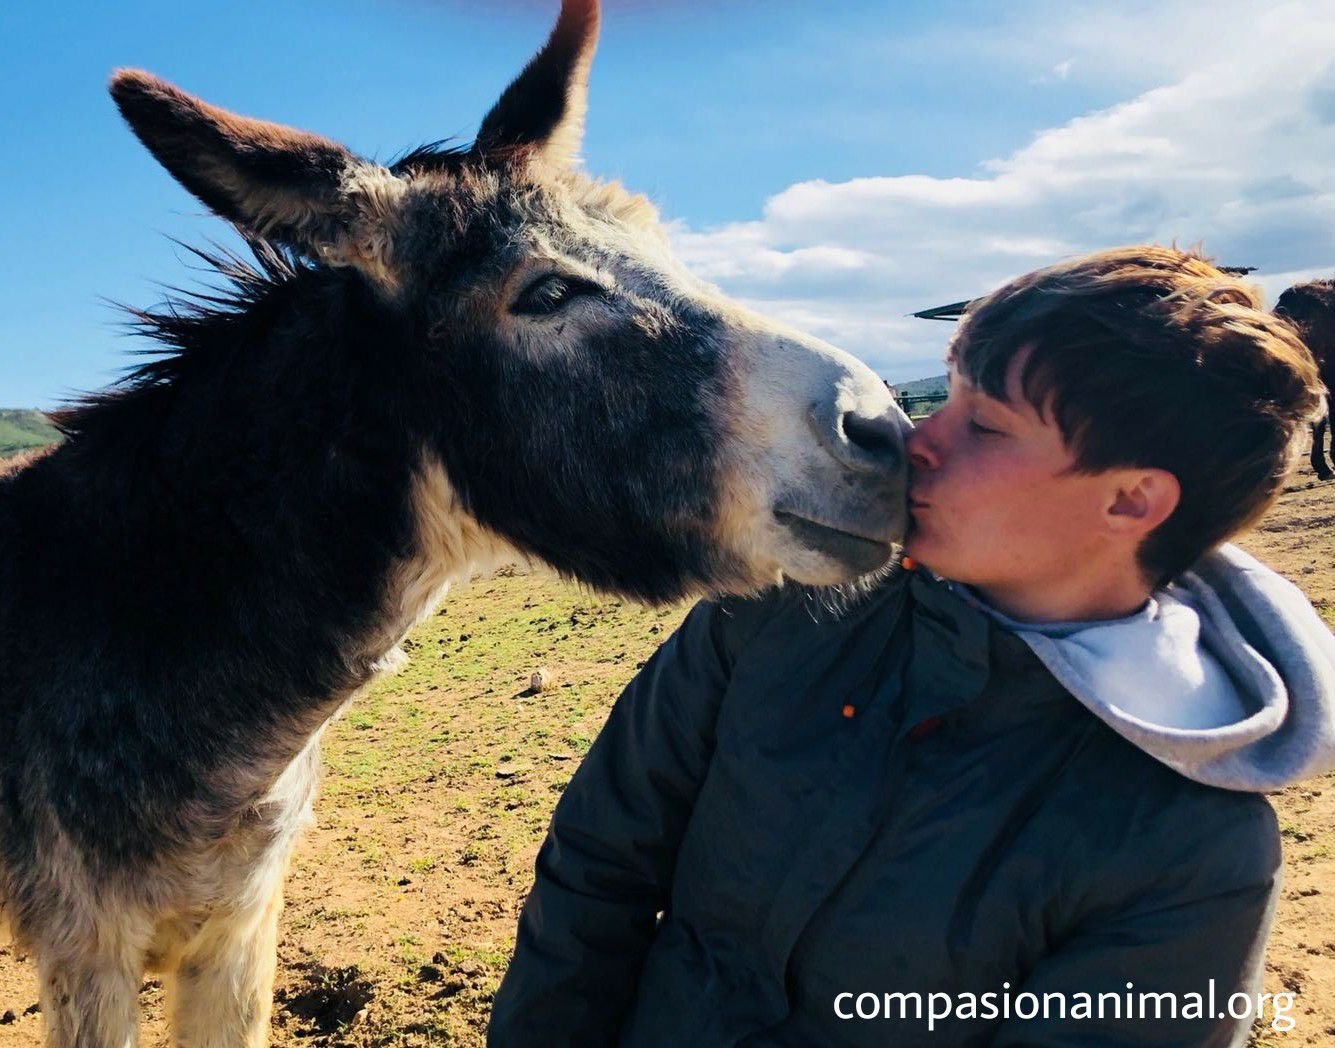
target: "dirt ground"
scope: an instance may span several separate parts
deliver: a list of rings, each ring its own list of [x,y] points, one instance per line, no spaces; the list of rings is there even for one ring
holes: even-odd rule
[[[1335,851],[1335,775],[1328,775],[1284,789],[1270,797],[1279,818],[1285,855],[1284,892],[1268,947],[1265,991],[1296,993],[1295,1028],[1283,1033],[1257,1027],[1255,1044],[1268,1046],[1327,1045],[1335,1042]],[[1330,626],[1335,626],[1335,482],[1319,483],[1306,465],[1291,481],[1278,506],[1239,544],[1299,585],[1304,590]]]
[[[327,771],[316,825],[299,846],[289,877],[272,1035],[278,1046],[482,1045],[491,997],[508,961],[517,914],[550,810],[623,684],[684,614],[684,607],[664,612],[603,600],[551,578],[519,575],[476,582],[415,631],[408,644],[409,667],[381,683],[330,731],[325,748]],[[1257,1028],[1256,1045],[1322,1045],[1335,1040],[1335,775],[1284,790],[1272,797],[1283,828],[1286,888],[1268,953],[1266,990],[1295,992],[1295,1029],[1284,1034]],[[1335,483],[1318,483],[1306,469],[1295,475],[1280,504],[1242,544],[1302,586],[1328,620],[1335,621]],[[39,1046],[41,1024],[32,964],[0,946],[0,1046]],[[161,986],[153,979],[144,984],[145,1046],[166,1045]],[[540,666],[552,673],[554,683],[537,695],[525,694],[530,674]]]

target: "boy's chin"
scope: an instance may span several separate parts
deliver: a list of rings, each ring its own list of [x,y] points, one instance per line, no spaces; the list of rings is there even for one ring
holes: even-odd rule
[[[955,579],[957,571],[964,570],[964,566],[950,556],[948,550],[943,550],[926,536],[911,527],[902,545],[903,554],[911,560],[915,567],[925,568],[944,578]]]
[[[935,559],[931,541],[917,525],[911,522],[901,545],[904,555],[920,565],[929,565],[929,558]]]

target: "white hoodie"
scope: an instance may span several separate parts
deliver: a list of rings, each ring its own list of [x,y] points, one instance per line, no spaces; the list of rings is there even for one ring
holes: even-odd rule
[[[1335,768],[1335,638],[1298,588],[1233,545],[1209,553],[1167,588],[1155,592],[1143,610],[1126,618],[1096,622],[1020,623],[983,604],[983,611],[1021,637],[1072,695],[1127,740],[1188,778],[1221,788],[1262,793]]]

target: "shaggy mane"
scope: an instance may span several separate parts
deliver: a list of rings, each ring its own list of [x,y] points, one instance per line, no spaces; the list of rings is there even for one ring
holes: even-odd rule
[[[84,394],[60,409],[47,413],[50,420],[67,439],[91,432],[113,416],[118,417],[148,403],[173,386],[199,356],[226,342],[221,336],[281,289],[312,268],[270,241],[241,233],[252,256],[253,262],[216,243],[205,249],[174,241],[203,264],[199,270],[223,279],[220,286],[208,285],[196,290],[166,286],[167,296],[159,306],[147,310],[113,302],[131,318],[122,326],[126,334],[146,337],[156,344],[130,352],[152,358],[131,368],[105,389]]]
[[[452,139],[443,139],[420,145],[389,161],[386,166],[396,177],[417,172],[432,172],[451,173],[457,171],[472,154],[471,148],[454,144]]]

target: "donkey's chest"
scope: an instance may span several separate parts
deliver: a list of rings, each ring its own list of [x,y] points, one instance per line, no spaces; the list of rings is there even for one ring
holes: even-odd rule
[[[298,835],[313,821],[313,809],[320,777],[320,748],[324,730],[323,724],[307,741],[301,750],[286,766],[259,800],[240,811],[225,834],[203,846],[198,854],[202,882],[213,886],[217,896],[223,899],[235,898],[238,890],[244,891],[250,882],[267,882],[273,875],[279,877]]]
[[[176,883],[165,893],[176,903],[156,911],[147,962],[151,969],[171,969],[175,958],[197,936],[204,925],[217,917],[274,897],[279,892],[295,842],[312,821],[320,774],[321,727],[285,768],[262,798],[239,813],[229,831],[212,841],[198,843],[187,855],[177,856],[167,867],[166,877]]]

